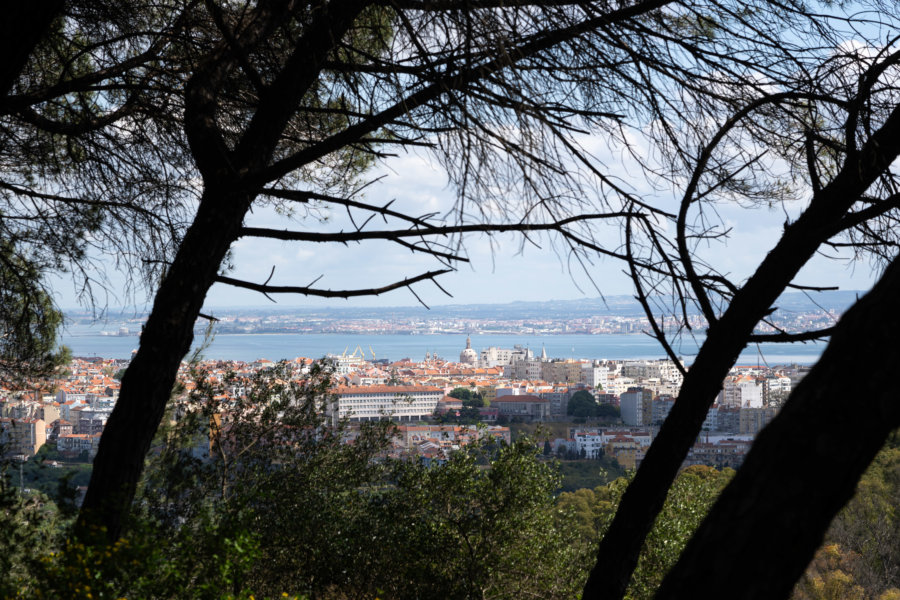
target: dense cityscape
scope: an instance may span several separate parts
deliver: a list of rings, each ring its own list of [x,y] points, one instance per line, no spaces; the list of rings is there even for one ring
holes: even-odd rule
[[[299,450],[289,412],[313,400],[299,427],[318,430],[314,447],[320,447],[331,431],[346,453],[371,444],[372,427],[386,436],[359,465],[404,464],[436,474],[491,448],[529,448],[534,460],[559,475],[549,492],[557,509],[572,512],[560,534],[571,539],[577,519],[615,508],[603,499],[626,483],[641,464],[675,403],[691,365],[682,360],[634,358],[576,358],[555,356],[545,348],[513,343],[510,347],[478,345],[493,333],[538,333],[575,340],[578,335],[635,334],[646,329],[646,320],[633,314],[539,315],[505,309],[507,319],[476,309],[467,315],[439,314],[432,319],[413,315],[306,315],[293,312],[238,310],[219,315],[216,328],[237,339],[260,333],[296,334],[300,330],[337,333],[345,352],[280,361],[204,359],[182,362],[164,431],[183,431],[176,452],[188,457],[200,472],[227,469],[232,459],[257,446],[262,454],[253,459],[284,466],[322,449]],[[119,398],[122,377],[132,360],[77,355],[50,377],[7,386],[0,397],[0,435],[10,483],[22,498],[55,498],[66,506],[59,490],[68,489],[74,511],[82,504],[103,433]],[[679,482],[706,481],[707,490],[689,501],[705,509],[745,460],[758,433],[777,416],[791,392],[810,371],[810,364],[768,364],[757,357],[754,363],[733,365],[680,467]],[[443,334],[446,340],[466,340],[449,358],[427,350],[422,358],[379,358],[370,345],[353,341],[388,333],[417,337]],[[821,329],[835,323],[838,308],[825,311],[792,310],[759,331]],[[140,318],[107,321],[100,339],[139,342]],[[266,406],[283,395],[290,400],[274,423],[265,423]],[[165,462],[165,442],[158,440],[148,458]],[[684,544],[684,534],[667,533],[656,553],[670,543]],[[583,540],[597,540],[597,525],[583,525]],[[293,393],[273,384],[273,379],[295,386]],[[641,576],[656,581],[662,573],[656,570]],[[531,512],[531,525],[537,526],[543,517]],[[532,342],[553,337],[526,337]],[[683,494],[677,483],[672,494]]]
[[[438,307],[432,310],[397,308],[316,311],[292,309],[222,309],[216,312],[216,331],[220,334],[306,334],[321,333],[351,335],[407,334],[411,335],[466,334],[564,335],[571,334],[631,334],[648,330],[648,323],[639,305],[631,297],[614,297],[606,301],[539,303]],[[793,294],[788,309],[776,312],[758,326],[759,333],[782,331],[807,331],[831,327],[848,302],[848,293],[833,293],[817,300],[823,309],[798,294]],[[109,313],[100,324],[93,313],[82,311],[70,311],[70,321],[76,328],[98,330],[105,335],[124,336],[139,335],[146,316],[139,314]],[[692,329],[701,330],[707,325],[701,316],[692,314],[685,321]]]
[[[325,404],[328,418],[356,423],[389,418],[398,424],[395,451],[444,461],[478,423],[486,424],[488,433],[510,441],[510,423],[565,423],[567,435],[548,440],[554,456],[596,457],[605,454],[627,469],[636,468],[677,397],[682,377],[679,367],[670,360],[578,360],[553,358],[524,347],[473,349],[469,338],[457,361],[429,356],[422,361],[367,360],[361,350],[325,358],[332,376],[331,400]],[[0,402],[4,443],[8,453],[24,461],[36,455],[46,443],[52,444],[62,459],[89,462],[96,453],[103,428],[117,401],[121,375],[128,361],[75,358],[57,379],[33,383],[27,391],[7,391]],[[704,435],[697,441],[685,464],[704,464],[718,467],[739,466],[756,433],[775,416],[781,403],[809,368],[802,366],[759,367],[734,366],[704,424]],[[221,381],[230,372],[243,379],[275,365],[272,361],[241,362],[209,360],[196,365],[183,364],[179,379],[186,384],[197,366],[210,377]],[[292,375],[300,380],[309,375],[312,358],[298,358],[290,362]],[[465,390],[466,398],[477,397],[481,405],[466,404],[455,390]],[[242,393],[234,386],[222,391],[226,396]]]

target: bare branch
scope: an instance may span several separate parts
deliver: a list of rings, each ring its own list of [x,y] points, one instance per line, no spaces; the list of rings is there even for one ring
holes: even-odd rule
[[[771,343],[787,343],[811,341],[821,341],[830,336],[834,330],[834,326],[819,330],[794,333],[784,332],[772,334],[753,334],[748,337],[748,341],[754,343],[768,342]]]
[[[656,320],[644,289],[632,250],[632,218],[626,219],[626,231],[625,235],[626,243],[626,252],[627,262],[631,276],[637,295],[637,299],[644,310],[647,319],[653,331],[651,336],[658,341],[681,374],[685,375],[686,371],[674,350],[667,340],[664,332],[660,327]]]
[[[305,232],[254,227],[243,227],[240,232],[240,237],[255,237],[293,241],[318,242],[338,242],[342,243],[374,239],[391,240],[408,237],[443,236],[468,233],[488,233],[556,231],[568,236],[565,226],[576,222],[603,219],[621,218],[628,216],[638,217],[643,214],[629,211],[618,211],[616,212],[579,215],[548,223],[516,223],[502,224],[490,223],[467,225],[454,225],[432,226],[398,230],[362,231],[325,233],[315,232]],[[594,246],[596,250],[601,251],[600,247]]]
[[[460,72],[452,73],[402,99],[386,109],[326,139],[316,145],[300,151],[261,170],[253,178],[263,185],[286,175],[297,169],[359,140],[398,118],[450,91],[463,89],[473,82],[500,71],[530,56],[600,27],[647,13],[667,4],[672,0],[645,0],[632,6],[611,11],[603,15],[587,19],[570,26],[544,32],[531,36],[502,55]]]
[[[313,192],[296,190],[267,188],[262,191],[264,195],[301,202],[307,202],[311,199],[370,211],[403,220],[422,227],[431,227],[429,223],[422,218],[412,217],[407,214],[389,209],[391,202],[383,206],[372,205],[352,200],[348,198],[341,198]]]
[[[376,296],[394,290],[410,286],[415,283],[426,280],[433,280],[440,275],[453,272],[453,269],[442,269],[428,272],[377,288],[346,290],[325,290],[302,286],[277,286],[253,283],[220,275],[216,277],[215,282],[260,292],[266,295],[284,293],[333,298],[344,298],[364,296]]]

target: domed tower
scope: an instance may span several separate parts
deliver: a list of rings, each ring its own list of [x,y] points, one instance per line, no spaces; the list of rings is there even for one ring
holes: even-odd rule
[[[466,348],[460,353],[460,357],[459,362],[464,364],[475,365],[478,360],[478,356],[475,350],[472,349],[471,344],[471,340],[469,336],[467,336],[466,343]]]

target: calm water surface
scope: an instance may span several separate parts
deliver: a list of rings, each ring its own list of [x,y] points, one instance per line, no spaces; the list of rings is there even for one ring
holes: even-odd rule
[[[338,354],[361,349],[370,360],[373,352],[376,358],[422,360],[427,353],[435,353],[442,358],[456,360],[465,345],[465,335],[356,335],[334,334],[223,334],[215,337],[202,352],[203,358],[250,361],[262,358],[276,360],[300,356],[317,358],[329,353]],[[664,352],[652,338],[642,334],[626,335],[479,335],[472,335],[472,347],[478,351],[491,346],[510,348],[517,344],[529,347],[539,356],[543,346],[550,358],[621,359],[651,359],[664,357]],[[140,342],[137,336],[103,336],[97,331],[83,328],[63,334],[62,343],[70,347],[74,356],[99,356],[107,358],[128,358]],[[749,347],[741,354],[739,364],[781,364],[790,363],[813,364],[825,348],[825,343],[800,344],[762,344]],[[685,340],[678,350],[688,365],[697,353],[697,345],[691,340]]]

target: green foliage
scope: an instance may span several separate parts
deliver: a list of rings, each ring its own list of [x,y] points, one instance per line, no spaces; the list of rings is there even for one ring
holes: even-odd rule
[[[99,531],[95,543],[67,541],[60,551],[43,556],[36,568],[30,585],[18,593],[23,598],[60,598],[90,600],[130,598],[150,599],[179,598],[202,600],[227,599],[246,599],[254,597],[243,585],[258,556],[256,537],[245,532],[223,532],[208,524],[209,528],[196,538],[177,531],[174,537],[164,537],[144,526],[135,528],[124,538],[110,545]]]
[[[900,548],[896,542],[900,537],[900,451],[895,433],[860,479],[855,496],[835,518],[826,536],[826,541],[795,590],[794,595],[797,599],[814,598],[828,598],[840,593],[855,594],[867,600],[889,596],[900,589]]]
[[[851,569],[854,558],[851,554],[844,551],[836,544],[829,544],[821,547],[801,580],[796,587],[792,595],[792,600],[868,600],[863,588],[855,583],[852,575],[847,572]]]
[[[0,597],[5,598],[15,597],[19,589],[33,580],[33,572],[40,553],[53,549],[59,542],[59,535],[61,531],[60,515],[55,506],[45,495],[38,493],[24,495],[10,482],[9,463],[2,463],[0,467]]]
[[[619,419],[621,415],[620,407],[610,404],[604,403],[598,405],[595,415],[599,418],[608,419]]]
[[[67,348],[57,349],[57,334],[62,322],[62,315],[54,306],[50,296],[42,285],[42,271],[38,265],[22,256],[10,241],[0,242],[0,379],[20,381],[27,378],[48,375],[57,367],[68,362],[70,356]]]
[[[527,592],[546,598],[572,598],[581,586],[591,554],[586,542],[571,543],[552,500],[560,478],[552,464],[540,460],[533,440],[523,439],[508,447],[491,442],[454,455],[444,464],[432,467],[418,460],[397,460],[387,457],[393,428],[387,423],[375,423],[356,432],[341,424],[326,423],[321,410],[327,402],[328,374],[318,371],[306,382],[292,382],[284,366],[247,380],[248,396],[225,401],[218,392],[235,382],[233,375],[221,383],[203,378],[188,401],[175,406],[178,424],[164,432],[142,493],[143,520],[152,524],[163,546],[166,538],[192,540],[192,564],[215,563],[207,546],[212,538],[235,536],[230,532],[253,531],[255,553],[242,585],[263,596],[276,596],[284,590],[324,598],[364,597],[417,598],[519,597]],[[343,443],[348,436],[354,436],[354,444]]]
[[[598,405],[593,395],[585,390],[581,390],[573,394],[569,401],[567,407],[567,414],[573,416],[581,418],[595,416]]]
[[[242,585],[258,555],[256,538],[245,532],[217,530],[211,522],[198,529],[158,530],[149,523],[135,520],[126,537],[110,545],[99,530],[90,544],[66,539],[68,527],[75,513],[70,496],[67,512],[43,494],[35,491],[23,495],[11,484],[5,466],[0,482],[0,597],[27,599],[59,598],[93,600],[128,598],[190,598],[200,600],[226,598],[249,598],[252,594]],[[73,492],[69,477],[64,476],[55,483],[60,487]]]
[[[474,393],[471,398],[467,400],[463,400],[463,406],[466,408],[471,408],[478,409],[487,406],[483,398],[479,393]]]
[[[477,392],[473,392],[468,388],[459,387],[452,389],[448,396],[461,400],[464,408],[472,408],[477,409],[486,406],[482,395]]]
[[[604,485],[598,486],[593,489],[583,488],[570,492],[563,492],[557,500],[557,504],[562,514],[571,515],[574,522],[571,532],[575,537],[593,545],[597,543],[609,520],[617,508],[619,500],[628,482],[626,478],[620,477]]]
[[[526,437],[539,440],[546,439],[565,438],[569,437],[569,424],[561,422],[526,423],[520,422],[516,422],[509,425],[513,441],[522,437]]]
[[[735,473],[730,468],[720,471],[706,466],[692,466],[682,472],[672,486],[662,510],[644,545],[638,564],[627,593],[627,597],[634,600],[651,598],[664,576],[675,563],[682,550],[722,490]],[[612,519],[628,483],[628,479],[620,478],[592,490],[583,489],[575,492],[561,494],[558,501],[560,508],[573,514],[577,524],[574,532],[581,538],[593,543],[598,541]]]
[[[574,492],[585,488],[589,490],[605,485],[616,478],[625,476],[625,471],[615,459],[604,454],[596,458],[584,459],[574,455],[564,456],[559,462],[560,471],[562,476],[560,490],[564,492]]]
[[[473,393],[469,388],[457,387],[450,391],[449,396],[461,400],[462,406],[461,410],[448,412],[438,418],[439,422],[466,424],[477,424],[481,422],[481,416],[479,409],[486,405],[482,395],[476,392]]]
[[[514,598],[530,595],[545,598],[572,598],[582,584],[589,553],[587,544],[570,544],[564,534],[570,523],[554,521],[552,494],[559,480],[554,467],[537,459],[537,452],[531,440],[524,439],[511,445],[492,449],[481,448],[454,454],[447,463],[437,468],[428,468],[419,462],[395,463],[396,486],[386,489],[376,505],[380,507],[372,521],[378,524],[379,545],[390,550],[382,557],[389,562],[375,572],[393,574],[381,586],[391,598],[464,598],[481,597]]]
[[[636,599],[652,598],[663,577],[676,562],[684,547],[735,472],[727,468],[722,471],[706,466],[690,466],[681,473],[670,489],[665,503],[646,541],[628,592],[629,597]]]
[[[610,420],[618,420],[620,417],[620,411],[619,407],[609,404],[598,404],[592,393],[586,390],[579,390],[572,395],[567,404],[567,415],[573,417],[573,421],[577,423],[584,423],[586,419],[600,418]]]
[[[457,387],[449,392],[448,396],[465,401],[466,400],[471,400],[472,396],[472,392],[467,388]]]
[[[57,497],[61,484],[71,487],[86,486],[90,480],[91,465],[85,462],[76,464],[59,462],[63,460],[56,449],[56,442],[46,442],[34,456],[22,465],[22,473],[25,486],[38,491],[50,497]],[[55,467],[48,465],[52,461],[57,461],[59,466]],[[59,504],[59,498],[55,499]]]
[[[567,408],[567,414],[577,419],[594,418],[618,419],[620,415],[619,407],[607,404],[598,404],[593,395],[588,390],[579,390],[573,394],[568,403]]]

